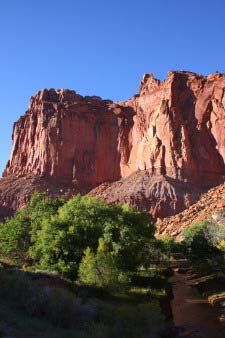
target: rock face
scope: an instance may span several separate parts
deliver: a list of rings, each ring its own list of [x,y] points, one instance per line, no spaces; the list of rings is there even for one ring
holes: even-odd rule
[[[3,174],[5,178],[31,175],[42,178],[47,181],[54,177],[55,182],[65,182],[66,186],[73,186],[76,191],[86,192],[93,188],[91,194],[104,198],[109,202],[127,202],[148,210],[154,218],[168,216],[180,211],[196,201],[201,193],[224,180],[225,166],[225,74],[214,73],[206,77],[190,72],[177,71],[168,73],[168,78],[164,81],[156,80],[152,74],[145,74],[141,82],[139,93],[127,101],[114,103],[108,100],[103,100],[98,97],[83,97],[70,90],[43,90],[31,98],[29,110],[15,123],[13,133],[13,145],[10,159]]]
[[[198,178],[200,174],[207,173],[212,176],[214,181],[215,175],[224,175],[225,171],[224,161],[225,159],[225,136],[224,132],[225,126],[225,75],[214,74],[207,77],[199,76],[193,73],[181,72],[169,72],[168,80],[161,82],[155,80],[151,74],[143,77],[140,88],[140,93],[125,104],[134,107],[136,114],[134,118],[134,125],[131,139],[132,145],[127,166],[124,170],[126,172],[125,176],[139,169],[142,170],[151,169],[153,173],[158,172],[161,174],[174,177],[181,179]]]
[[[55,177],[76,182],[81,188],[86,187],[93,187],[105,181],[114,181],[120,178],[120,165],[126,146],[123,140],[127,139],[127,135],[133,123],[133,112],[132,108],[126,107],[122,110],[110,101],[102,100],[98,97],[84,97],[77,95],[74,91],[64,90],[55,91],[54,89],[38,92],[36,96],[31,98],[28,111],[15,123],[13,131],[13,143],[11,157],[3,174],[4,177],[11,175],[24,176],[30,174],[47,177]]]
[[[207,219],[215,223],[221,224],[225,224],[225,183],[222,184],[211,189],[206,193],[202,195],[198,202],[193,204],[188,208],[182,212],[174,216],[167,217],[162,220],[158,219],[157,224],[157,234],[159,235],[166,234],[170,236],[174,237],[181,241],[182,237],[182,231],[185,227],[197,222]]]
[[[163,218],[169,215],[172,215],[188,207],[198,199],[203,191],[207,190],[205,186],[196,186],[190,181],[187,182],[158,174],[153,176],[151,170],[140,170],[135,172],[127,177],[115,182],[108,184],[104,183],[91,191],[88,195],[97,196],[103,199],[109,203],[124,203],[136,206],[140,209],[148,210],[153,219],[159,218]]]

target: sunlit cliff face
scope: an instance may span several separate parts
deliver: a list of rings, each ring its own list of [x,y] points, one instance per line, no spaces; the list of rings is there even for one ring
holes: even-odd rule
[[[225,75],[217,73],[205,77],[191,72],[177,71],[168,73],[168,78],[164,81],[155,80],[152,74],[145,74],[141,82],[139,93],[127,101],[114,103],[97,97],[82,97],[74,91],[49,89],[41,91],[31,98],[28,111],[14,124],[12,153],[4,172],[4,177],[15,176],[19,178],[31,175],[65,181],[87,191],[105,182],[116,182],[121,179],[121,182],[113,186],[100,195],[111,202],[128,202],[149,210],[152,215],[162,217],[181,210],[198,198],[202,190],[221,181],[225,172]]]

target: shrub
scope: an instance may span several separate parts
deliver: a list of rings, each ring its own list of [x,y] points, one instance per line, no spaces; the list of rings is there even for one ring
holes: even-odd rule
[[[134,338],[138,337],[147,338],[159,337],[165,328],[165,319],[157,301],[149,302],[149,297],[146,303],[141,304],[135,303],[125,303],[120,299],[116,301],[115,297],[110,301],[108,297],[103,300],[98,300],[90,296],[85,299],[80,295],[80,288],[76,289],[76,295],[72,290],[65,288],[57,288],[53,286],[37,283],[36,276],[31,273],[27,273],[17,270],[0,270],[0,295],[2,303],[7,302],[10,308],[19,309],[20,318],[26,320],[30,317],[38,319],[44,319],[46,324],[52,324],[55,328],[53,333],[53,327],[49,325],[49,332],[44,331],[46,329],[39,326],[40,320],[36,329],[39,330],[37,334],[42,330],[41,335],[44,332],[50,337],[64,337],[101,338],[105,337],[110,338],[121,337]],[[28,315],[21,317],[22,312]],[[59,335],[55,335],[56,330]]]
[[[225,226],[213,223],[207,220],[203,220],[203,221],[192,224],[190,227],[186,227],[183,232],[184,238],[185,243],[188,245],[198,236],[203,237],[213,246],[217,246],[221,241],[225,239]]]
[[[202,261],[207,271],[213,268],[218,268],[219,266],[223,266],[224,262],[222,251],[218,247],[219,241],[224,238],[224,231],[223,227],[214,224],[206,220],[201,222],[193,224],[191,227],[186,227],[184,230],[184,242],[188,248],[191,260],[196,264],[201,265]]]

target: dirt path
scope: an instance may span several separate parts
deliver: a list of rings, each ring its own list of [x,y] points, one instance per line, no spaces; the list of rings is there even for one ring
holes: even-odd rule
[[[173,276],[169,280],[172,285],[173,292],[174,298],[171,303],[174,321],[178,333],[176,337],[195,338],[225,338],[225,327],[217,318],[218,315],[215,308],[211,307],[206,300],[202,298],[195,287],[189,285],[186,275],[175,272]]]

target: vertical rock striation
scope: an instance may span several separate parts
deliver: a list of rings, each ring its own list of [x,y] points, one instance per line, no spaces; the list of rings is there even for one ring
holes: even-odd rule
[[[126,102],[114,102],[96,97],[83,97],[70,90],[43,90],[31,98],[28,111],[15,123],[13,131],[13,145],[10,159],[3,174],[5,183],[11,176],[21,178],[31,175],[45,179],[45,183],[52,178],[57,183],[75,186],[78,191],[87,191],[95,187],[91,194],[99,196],[110,202],[126,202],[148,210],[154,218],[167,216],[182,210],[197,200],[202,192],[224,180],[225,170],[225,74],[214,73],[208,76],[202,76],[191,72],[175,71],[168,73],[168,78],[164,81],[156,80],[152,74],[145,74],[141,82],[139,93]],[[4,190],[0,196],[4,201]]]
[[[133,124],[133,110],[129,106],[122,110],[115,104],[108,100],[103,100],[98,97],[84,97],[77,95],[74,91],[64,90],[55,91],[54,89],[39,91],[36,96],[31,98],[28,111],[15,123],[13,131],[13,145],[10,159],[3,174],[4,177],[12,175],[23,176],[30,174],[46,177],[55,177],[75,182],[81,187],[93,187],[105,181],[114,181],[120,179],[120,163],[126,151],[126,144],[123,142],[128,138],[128,134]]]
[[[151,74],[145,74],[140,86],[140,93],[124,104],[131,107],[135,110],[134,123],[132,130],[132,145],[131,150],[127,164],[123,167],[124,176],[138,170],[143,170],[150,169],[153,173],[155,172],[180,179],[199,179],[199,174],[206,174],[214,181],[216,176],[219,177],[225,173],[225,94],[225,76],[218,73],[213,74],[207,77],[202,76],[189,72],[168,72],[168,79],[162,82],[153,78]]]

